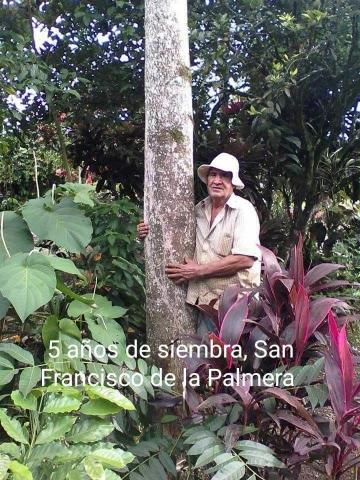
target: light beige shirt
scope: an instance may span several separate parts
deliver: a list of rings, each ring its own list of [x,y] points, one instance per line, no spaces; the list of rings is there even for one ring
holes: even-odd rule
[[[259,246],[259,232],[260,228],[258,216],[255,209],[251,203],[245,199],[232,194],[222,210],[216,216],[211,227],[211,201],[209,196],[197,204],[195,208],[196,221],[197,225],[196,232],[196,244],[194,260],[200,264],[210,263],[231,254],[239,254],[254,257],[256,260],[251,268],[240,270],[237,274],[226,277],[217,277],[190,281],[188,286],[187,303],[209,304],[211,300],[218,299],[227,286],[238,283],[243,287],[254,287],[260,284],[261,262],[261,252]]]

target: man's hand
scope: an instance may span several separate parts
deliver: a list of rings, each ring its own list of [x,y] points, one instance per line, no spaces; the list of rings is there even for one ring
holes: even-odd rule
[[[142,221],[137,225],[137,236],[140,240],[144,240],[148,234],[149,232],[149,225],[144,223],[144,220],[140,220]]]
[[[186,257],[183,264],[170,264],[166,265],[165,269],[165,273],[166,273],[169,279],[173,280],[175,284],[180,284],[190,280],[193,280],[201,277],[202,273],[203,267],[191,259]]]

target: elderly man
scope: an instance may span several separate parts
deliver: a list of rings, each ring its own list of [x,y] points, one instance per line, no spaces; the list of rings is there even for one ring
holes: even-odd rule
[[[210,165],[201,165],[198,169],[198,176],[207,186],[209,196],[197,204],[195,208],[196,220],[196,245],[193,259],[186,259],[184,264],[170,264],[166,266],[165,271],[169,278],[176,283],[188,282],[187,302],[191,304],[208,304],[212,301],[217,300],[228,285],[237,284],[243,287],[254,287],[260,284],[261,256],[259,245],[259,220],[255,209],[250,202],[234,194],[234,188],[242,189],[244,185],[239,176],[239,164],[235,157],[225,153],[216,156]],[[205,328],[210,331],[213,327],[209,319],[199,316],[199,330],[202,334]],[[150,228],[141,222],[138,226],[138,237],[144,239]]]

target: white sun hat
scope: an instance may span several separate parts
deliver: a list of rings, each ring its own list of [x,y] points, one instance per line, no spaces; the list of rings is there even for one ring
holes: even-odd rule
[[[225,153],[221,153],[214,158],[210,164],[204,164],[199,167],[197,171],[199,178],[205,183],[207,183],[207,179],[210,168],[215,168],[222,171],[232,173],[232,182],[233,186],[239,189],[244,189],[244,185],[239,176],[239,164],[237,159],[232,155]]]

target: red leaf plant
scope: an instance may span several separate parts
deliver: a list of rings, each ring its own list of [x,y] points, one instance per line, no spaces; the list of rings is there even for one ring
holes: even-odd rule
[[[334,413],[334,419],[328,422],[326,435],[322,434],[321,436],[305,426],[299,424],[297,418],[291,418],[277,414],[277,418],[297,428],[300,432],[296,439],[294,446],[294,453],[289,460],[289,464],[293,465],[321,458],[325,460],[325,471],[329,479],[338,480],[346,472],[360,463],[360,457],[358,453],[360,446],[360,404],[358,400],[358,394],[360,390],[360,382],[355,380],[354,359],[348,344],[345,325],[339,330],[333,313],[329,312],[327,316],[328,322],[329,344],[325,353],[325,380],[329,391],[330,403]]]
[[[329,297],[313,298],[313,291],[319,289],[333,288],[333,282],[324,282],[324,277],[342,267],[341,265],[323,264],[315,266],[305,274],[302,253],[303,244],[301,237],[298,243],[292,250],[289,269],[282,268],[273,253],[266,248],[262,248],[264,269],[263,279],[260,290],[250,292],[235,285],[226,289],[220,299],[218,311],[211,305],[198,305],[197,308],[214,321],[217,328],[204,339],[196,338],[195,343],[216,344],[223,347],[225,353],[222,359],[188,359],[189,371],[201,371],[206,374],[206,370],[211,367],[229,371],[239,366],[245,371],[270,372],[281,366],[299,365],[307,361],[315,352],[317,344],[315,334],[324,327],[325,320],[332,307],[342,304],[338,299]],[[255,354],[259,340],[264,345],[274,345],[280,348],[286,345],[291,345],[293,356],[288,348],[288,354],[279,358],[259,358]],[[240,345],[248,360],[234,363],[232,352],[235,345]],[[341,285],[348,284],[343,281]],[[340,286],[339,280],[336,286]]]
[[[329,334],[329,346],[325,355],[325,374],[329,395],[326,404],[333,407],[335,418],[335,427],[324,433],[322,418],[318,425],[304,400],[307,393],[302,382],[291,393],[277,385],[270,387],[261,383],[253,385],[247,383],[226,387],[221,378],[211,392],[200,388],[201,399],[194,391],[188,388],[187,397],[191,398],[191,409],[200,413],[208,408],[232,408],[234,397],[241,406],[241,414],[238,418],[239,430],[254,424],[256,440],[272,447],[287,463],[294,475],[299,472],[299,464],[319,458],[326,458],[325,470],[331,479],[336,479],[360,460],[352,454],[360,447],[360,405],[355,398],[360,390],[360,382],[355,382],[352,354],[347,343],[345,325],[339,330],[332,309],[348,306],[338,299],[319,296],[318,292],[347,285],[349,282],[328,280],[327,276],[339,269],[341,265],[325,264],[317,265],[305,273],[302,252],[303,245],[302,238],[292,250],[289,269],[282,268],[273,253],[262,247],[264,270],[261,288],[251,292],[232,286],[225,291],[220,299],[218,311],[211,305],[198,305],[199,310],[212,318],[217,328],[205,338],[192,337],[192,342],[200,344],[211,342],[222,347],[225,354],[222,358],[190,358],[186,361],[189,372],[199,372],[205,379],[210,368],[217,368],[228,375],[236,376],[240,368],[241,374],[257,372],[263,375],[269,372],[311,365],[314,360],[324,356],[324,341]],[[258,358],[254,353],[258,340],[280,347],[290,344],[293,348],[293,355]],[[240,344],[246,360],[233,359],[232,352]],[[338,318],[338,323],[346,324],[349,317],[344,316]]]

